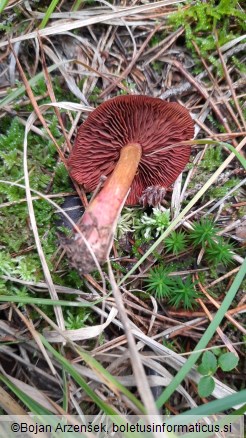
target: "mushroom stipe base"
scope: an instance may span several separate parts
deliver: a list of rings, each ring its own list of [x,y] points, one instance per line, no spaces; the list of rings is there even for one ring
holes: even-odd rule
[[[114,233],[118,219],[124,204],[133,180],[136,174],[142,153],[142,149],[139,143],[129,143],[121,149],[120,156],[115,168],[113,172],[106,181],[102,189],[89,205],[83,216],[77,225],[82,234],[76,233],[72,239],[66,239],[64,247],[70,260],[71,265],[84,274],[96,269],[96,265],[95,258],[100,265],[107,260],[112,245]]]

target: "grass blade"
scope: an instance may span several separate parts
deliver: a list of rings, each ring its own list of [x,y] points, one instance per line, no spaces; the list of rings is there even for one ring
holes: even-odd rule
[[[52,0],[52,1],[49,6],[41,23],[40,28],[43,29],[46,25],[49,20],[52,13],[56,7],[59,2],[59,0]]]
[[[109,382],[107,386],[111,386],[115,388],[125,395],[128,399],[132,401],[139,410],[140,410],[144,415],[145,411],[143,404],[125,387],[100,364],[97,360],[92,357],[87,353],[77,348],[78,353],[83,359],[92,369],[96,370],[97,375],[102,375],[104,380]]]
[[[3,12],[3,11],[8,3],[8,0],[0,0],[0,13]]]
[[[78,301],[74,301],[74,302],[62,300],[60,300],[62,301],[43,298],[37,298],[26,296],[27,297],[15,296],[8,296],[0,295],[0,302],[9,302],[21,304],[26,304],[47,305],[51,305],[53,306],[58,305],[72,307],[91,307],[103,301],[105,299],[104,298],[94,301],[90,303],[91,302],[82,301],[84,302]]]
[[[51,346],[47,340],[41,335],[40,336],[41,340],[48,351],[50,351],[57,360],[63,367],[74,379],[80,387],[81,387],[94,403],[108,415],[117,415],[117,412],[110,406],[99,398],[86,382],[85,380],[65,358]]]

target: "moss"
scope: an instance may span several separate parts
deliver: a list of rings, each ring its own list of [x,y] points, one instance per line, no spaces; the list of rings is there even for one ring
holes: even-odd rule
[[[232,60],[235,66],[239,71],[245,75],[246,73],[246,67],[245,63],[240,62],[235,55],[234,57],[233,55]]]
[[[25,280],[39,281],[43,278],[42,267],[35,246],[33,234],[30,228],[27,205],[25,199],[25,190],[14,185],[7,184],[4,182],[17,182],[24,185],[23,160],[23,151],[24,129],[17,118],[11,119],[5,116],[2,120],[6,131],[0,139],[0,180],[0,201],[3,205],[0,211],[0,244],[5,258],[10,258],[12,262],[8,275],[17,276]],[[45,192],[51,181],[57,159],[56,148],[52,142],[31,132],[28,136],[28,164],[30,184],[31,188],[39,191]],[[56,230],[54,226],[56,217],[54,209],[46,200],[39,199],[33,201],[35,216],[42,244],[49,267],[53,271],[52,257],[57,248]],[[47,116],[52,131],[59,141],[64,141],[57,127],[57,118],[51,114]],[[63,183],[62,189],[68,189],[69,185],[67,179]],[[62,169],[58,166],[57,175],[61,177]],[[58,191],[58,176],[56,182],[56,191]]]
[[[92,94],[91,92],[90,97],[89,99],[91,103],[97,103],[98,101],[99,96],[101,92],[101,89],[99,87],[95,86],[93,89]]]
[[[220,147],[209,147],[206,151],[204,155],[203,159],[201,163],[201,168],[210,172],[211,172],[219,167],[222,163],[223,162],[222,151]]]
[[[223,197],[233,188],[240,182],[240,179],[234,177],[227,181],[222,185],[215,187],[211,188],[208,192],[209,195],[211,199],[212,198],[218,199]],[[233,193],[233,196],[237,196],[237,195],[239,192],[239,190],[238,190]]]
[[[162,32],[157,32],[150,40],[149,45],[150,47],[154,47],[159,45],[163,40],[166,36],[166,34]]]
[[[184,26],[187,47],[195,53],[194,47],[192,42],[195,41],[201,52],[202,56],[207,57],[209,53],[216,49],[215,29],[217,33],[219,47],[236,37],[241,35],[242,31],[246,29],[246,14],[240,9],[236,0],[221,0],[217,2],[214,0],[209,0],[205,2],[201,1],[191,2],[192,1],[187,2],[190,6],[179,6],[178,12],[171,15],[170,18],[170,23],[176,27]],[[233,33],[231,27],[233,24]]]
[[[162,74],[163,70],[163,62],[159,61],[155,61],[151,64],[152,66],[154,71],[160,75]]]

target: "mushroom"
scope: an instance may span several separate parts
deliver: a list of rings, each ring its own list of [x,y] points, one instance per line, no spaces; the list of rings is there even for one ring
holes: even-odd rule
[[[88,273],[96,268],[95,261],[88,247],[88,243],[100,265],[104,263],[109,255],[118,218],[124,204],[131,205],[138,204],[140,199],[147,204],[151,199],[159,203],[166,188],[171,185],[182,171],[189,160],[191,147],[186,145],[172,148],[172,144],[192,139],[194,134],[193,122],[186,108],[176,103],[170,103],[157,98],[140,95],[117,96],[103,103],[91,113],[87,119],[79,128],[74,147],[68,161],[70,176],[88,192],[94,191],[98,185],[102,176],[107,176],[106,181],[97,195],[93,198],[84,214],[77,224],[85,239],[78,232],[66,242],[65,247],[72,266],[84,273]]]

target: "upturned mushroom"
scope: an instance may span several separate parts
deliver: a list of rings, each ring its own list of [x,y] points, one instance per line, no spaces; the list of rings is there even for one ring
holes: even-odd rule
[[[117,96],[103,103],[91,113],[87,119],[79,128],[74,147],[68,161],[70,176],[78,183],[83,185],[85,191],[90,192],[95,190],[103,176],[107,177],[106,181],[97,195],[93,198],[83,216],[77,224],[88,244],[84,240],[79,233],[75,233],[72,239],[67,240],[65,247],[72,266],[76,268],[83,273],[87,273],[96,268],[95,261],[88,246],[89,245],[99,263],[104,263],[109,255],[118,218],[124,204],[131,205],[138,204],[140,197],[145,204],[151,201],[160,202],[164,191],[175,181],[186,165],[190,156],[190,146],[184,145],[172,148],[173,144],[192,139],[194,134],[194,125],[187,109],[176,103],[169,103],[158,98],[154,98],[141,95]]]

